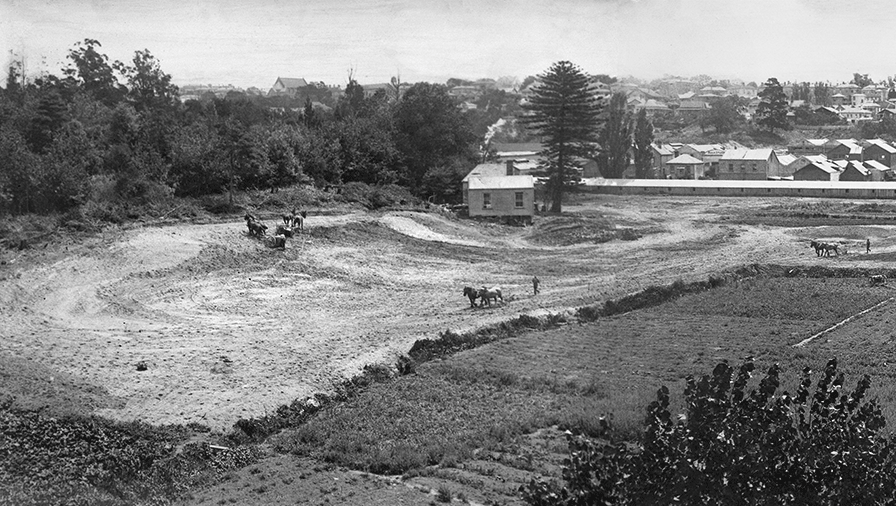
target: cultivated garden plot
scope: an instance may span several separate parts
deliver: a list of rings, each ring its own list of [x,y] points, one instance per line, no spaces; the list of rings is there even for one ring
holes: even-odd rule
[[[308,216],[307,231],[279,252],[248,236],[240,219],[205,225],[183,224],[112,231],[98,237],[14,258],[0,275],[0,369],[5,379],[1,393],[14,395],[17,406],[43,409],[47,414],[94,413],[115,419],[162,423],[198,423],[224,432],[239,419],[271,415],[280,405],[324,391],[372,363],[392,364],[419,339],[435,338],[444,331],[465,332],[526,315],[562,314],[568,322],[577,309],[678,280],[697,281],[738,266],[776,264],[812,269],[847,268],[857,273],[890,267],[888,261],[896,252],[896,227],[890,224],[803,226],[799,221],[764,223],[753,210],[779,205],[783,199],[698,199],[584,196],[572,200],[562,216],[538,216],[533,227],[518,228],[452,218],[436,213],[395,212]],[[744,280],[648,309],[555,330],[521,335],[419,367],[417,375],[372,385],[367,393],[319,416],[297,431],[285,431],[274,443],[282,451],[385,473],[432,469],[415,480],[452,480],[456,491],[478,479],[487,485],[465,489],[469,498],[507,497],[533,472],[553,472],[563,450],[562,435],[538,437],[540,450],[517,439],[555,426],[587,428],[602,414],[613,413],[621,431],[638,431],[646,403],[661,383],[678,392],[686,374],[703,374],[722,358],[734,362],[752,354],[762,366],[778,360],[789,367],[818,366],[833,354],[876,375],[889,366],[872,343],[889,344],[887,304],[799,349],[791,345],[893,295],[889,284],[870,288],[867,277],[847,279],[778,274],[783,277]],[[815,239],[860,241],[860,235],[871,237],[874,250],[820,258],[808,246]],[[466,286],[501,285],[507,301],[489,308],[471,308],[461,289]],[[541,294],[531,295],[531,276],[541,278]]]
[[[514,502],[516,489],[534,474],[554,475],[563,439],[554,437],[554,448],[518,439],[521,435],[540,435],[547,426],[589,432],[601,415],[612,415],[615,428],[635,440],[642,429],[646,407],[662,384],[669,387],[679,411],[685,376],[705,374],[723,359],[735,365],[751,355],[762,370],[777,362],[784,366],[786,381],[797,379],[804,366],[817,368],[836,355],[856,379],[866,372],[875,376],[872,396],[890,397],[889,374],[879,374],[873,369],[883,361],[873,347],[856,348],[852,339],[832,334],[821,343],[794,348],[798,341],[893,296],[891,288],[869,286],[867,278],[768,277],[762,274],[644,309],[583,324],[568,324],[554,330],[524,333],[418,367],[416,374],[373,386],[363,395],[320,415],[302,427],[277,435],[272,443],[280,451],[365,471],[396,475],[424,467],[426,473],[412,472],[412,484],[431,478],[454,480],[451,488],[471,497]],[[884,307],[841,328],[844,336],[851,336],[893,311]],[[479,470],[486,462],[498,465],[498,470]]]

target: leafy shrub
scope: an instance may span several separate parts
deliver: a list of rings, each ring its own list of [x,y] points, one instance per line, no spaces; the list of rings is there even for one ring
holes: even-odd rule
[[[369,209],[379,209],[388,207],[412,205],[419,205],[419,200],[415,197],[405,188],[394,184],[384,185],[372,186],[359,182],[351,182],[342,186],[341,191],[341,197],[346,202],[357,203]]]
[[[154,427],[139,423],[118,423],[91,417],[54,418],[11,409],[8,402],[2,402],[0,409],[0,504],[132,504],[136,502],[163,504],[182,496],[193,486],[210,482],[228,469],[234,469],[257,459],[257,450],[243,448],[218,452],[201,443],[186,444],[179,453],[176,448],[188,435],[180,426]]]
[[[398,373],[402,376],[415,373],[417,365],[415,360],[410,357],[406,355],[401,355],[398,359],[396,366]]]
[[[675,419],[669,411],[669,391],[665,386],[659,389],[656,400],[648,406],[644,439],[634,450],[624,444],[569,435],[569,458],[564,462],[563,485],[534,480],[520,490],[530,505],[648,504],[892,504],[896,495],[894,440],[880,433],[886,423],[876,400],[865,401],[871,378],[864,376],[853,391],[841,393],[845,374],[838,372],[836,359],[829,361],[813,389],[810,370],[804,370],[795,395],[778,391],[780,367],[773,364],[754,390],[746,390],[755,366],[750,358],[736,371],[725,362],[699,380],[689,376],[685,393],[687,413]]]

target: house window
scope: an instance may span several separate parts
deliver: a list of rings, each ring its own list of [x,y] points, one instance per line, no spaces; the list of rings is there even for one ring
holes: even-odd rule
[[[735,172],[735,167],[733,163],[729,163],[729,171],[731,172]]]
[[[752,168],[754,172],[757,171],[757,165],[758,164],[754,163],[752,164]]]
[[[490,193],[483,193],[483,209],[490,209],[492,208],[491,201],[491,197]]]
[[[515,192],[515,208],[523,208],[524,206],[524,192]]]

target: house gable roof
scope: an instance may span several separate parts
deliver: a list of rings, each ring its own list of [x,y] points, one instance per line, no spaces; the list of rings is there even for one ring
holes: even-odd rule
[[[863,163],[870,169],[881,171],[889,171],[893,169],[875,160],[868,160]]]
[[[304,78],[288,78],[278,77],[276,82],[280,82],[283,87],[287,89],[290,89],[306,87],[308,84]]]
[[[651,144],[651,146],[658,154],[662,156],[666,156],[673,155],[672,147],[668,145],[663,145]]]
[[[796,173],[809,167],[815,168],[823,171],[829,174],[833,174],[841,172],[841,168],[837,165],[829,160],[823,155],[809,155],[805,156],[801,156],[795,163],[801,163],[805,161],[805,165],[796,171]]]
[[[506,174],[507,169],[505,163],[483,163],[478,165],[465,176],[462,181],[466,182],[476,177],[508,177]]]
[[[672,159],[667,162],[667,165],[701,165],[705,162],[687,154],[683,154],[679,156]]]
[[[853,170],[859,172],[863,176],[868,176],[870,173],[869,169],[864,166],[861,161],[850,161],[844,168],[844,172],[849,170]]]
[[[724,155],[720,158],[720,161],[748,160],[759,161],[768,161],[772,155],[773,150],[770,148],[763,148],[759,149],[747,149],[727,150]]]
[[[896,147],[894,147],[882,139],[871,139],[866,141],[870,145],[879,147],[888,153],[892,154],[896,153]]]

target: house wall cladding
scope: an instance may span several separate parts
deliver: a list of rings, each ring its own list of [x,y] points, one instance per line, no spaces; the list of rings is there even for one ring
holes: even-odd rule
[[[497,217],[508,216],[532,216],[534,212],[534,189],[472,189],[468,191],[468,208],[470,216],[493,216]],[[486,193],[490,194],[491,209],[483,209],[484,196]],[[516,192],[523,192],[523,202],[522,207],[516,207]]]

